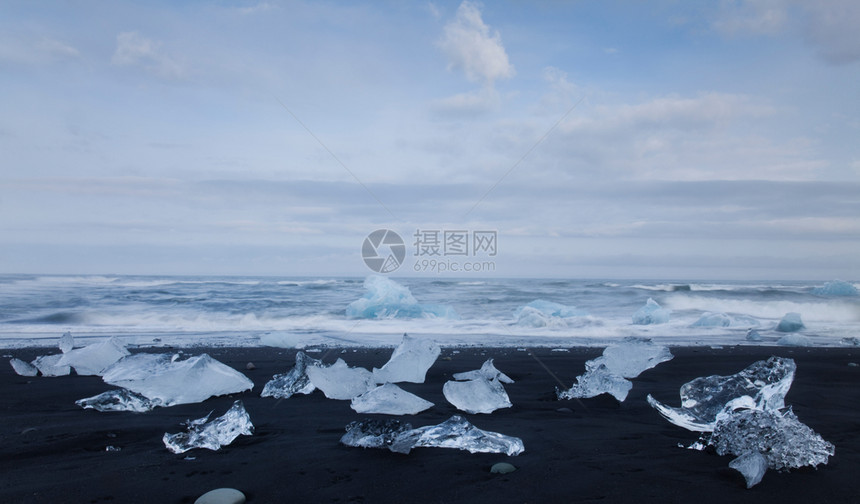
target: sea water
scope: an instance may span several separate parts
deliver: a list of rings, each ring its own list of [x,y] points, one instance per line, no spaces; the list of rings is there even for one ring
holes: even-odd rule
[[[61,334],[70,330],[79,346],[113,336],[132,346],[278,346],[304,348],[319,346],[397,346],[403,333],[435,339],[440,345],[568,347],[578,345],[603,346],[629,336],[650,338],[657,343],[673,345],[714,345],[751,344],[745,337],[751,327],[763,336],[760,345],[775,345],[782,334],[774,330],[785,313],[799,313],[805,326],[801,332],[817,346],[844,346],[860,334],[860,296],[822,295],[823,282],[718,282],[597,280],[398,277],[385,277],[408,290],[419,304],[452,308],[397,316],[383,309],[370,319],[347,315],[347,306],[367,294],[364,278],[191,277],[4,275],[0,277],[0,347],[55,346]],[[651,298],[670,314],[665,324],[633,325],[633,315]],[[730,325],[705,326],[696,323],[706,314],[727,314]],[[536,316],[522,317],[526,306]]]

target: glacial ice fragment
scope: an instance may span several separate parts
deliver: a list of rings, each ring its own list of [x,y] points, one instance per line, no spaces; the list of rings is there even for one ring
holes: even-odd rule
[[[140,353],[123,358],[104,372],[103,379],[106,383],[131,390],[163,406],[201,402],[213,396],[230,394],[252,389],[254,383],[239,372],[205,354],[194,356],[184,360],[179,360],[177,355]]]
[[[10,360],[10,364],[15,372],[21,376],[26,376],[30,377],[38,375],[38,369],[33,365],[17,358],[13,358]]]
[[[732,320],[730,316],[724,313],[717,313],[707,312],[702,314],[698,320],[691,325],[691,327],[728,327],[732,325]]]
[[[515,381],[494,367],[494,363],[492,358],[485,361],[480,369],[466,372],[455,373],[452,377],[456,380],[470,380],[483,377],[489,380],[496,379],[503,383],[511,384]]]
[[[203,418],[186,421],[187,431],[174,434],[164,433],[163,441],[167,449],[176,454],[182,453],[195,448],[206,448],[212,450],[218,450],[234,441],[240,435],[252,435],[254,428],[241,400],[237,400],[227,412],[222,416],[210,421],[211,412]]]
[[[427,371],[434,364],[441,352],[440,347],[433,340],[417,338],[404,334],[401,342],[393,352],[389,360],[380,369],[374,368],[372,372],[375,383],[394,383],[401,382],[424,383]]]
[[[734,459],[729,463],[729,467],[736,470],[742,474],[746,481],[747,488],[751,488],[761,481],[768,467],[767,459],[759,452],[751,451],[743,454]]]
[[[260,397],[288,398],[295,394],[311,394],[316,388],[311,382],[307,374],[307,367],[312,366],[319,367],[323,365],[320,360],[309,357],[304,352],[300,351],[296,353],[294,367],[289,371],[285,373],[274,375],[272,379],[266,383]]]
[[[809,337],[799,334],[792,333],[782,336],[776,343],[781,346],[809,347],[814,345],[813,341]]]
[[[65,332],[61,337],[58,343],[58,347],[62,353],[67,353],[74,349],[74,338],[70,332]]]
[[[619,375],[609,372],[605,365],[602,364],[597,367],[591,369],[577,378],[577,382],[568,390],[557,390],[557,399],[591,398],[606,393],[610,393],[618,402],[623,402],[626,398],[633,385],[632,382]]]
[[[622,343],[610,346],[605,349],[602,355],[585,363],[586,372],[577,378],[577,382],[568,391],[557,390],[558,399],[587,398],[594,397],[604,393],[608,393],[614,396],[619,402],[623,402],[632,387],[632,382],[624,378],[634,378],[643,372],[673,358],[672,354],[668,347],[655,345],[649,339],[635,338],[626,338]]]
[[[348,424],[345,428],[346,432],[340,440],[341,443],[348,446],[368,448],[389,448],[394,441],[399,435],[412,430],[411,424],[394,419],[378,420],[380,419],[368,419],[361,421],[354,421]]]
[[[482,375],[468,381],[447,381],[443,386],[443,394],[448,401],[458,409],[470,413],[483,413],[488,414],[498,409],[511,407],[512,404],[503,386],[497,378],[489,379]]]
[[[351,408],[359,413],[372,414],[405,415],[413,415],[432,407],[433,403],[425,400],[391,383],[386,383],[351,399]]]
[[[63,353],[57,364],[59,366],[72,366],[78,375],[101,375],[104,370],[122,358],[129,355],[128,351],[122,343],[117,339],[112,337],[107,340]]]
[[[790,312],[785,314],[776,327],[776,331],[783,332],[795,332],[806,328],[801,319],[801,314],[794,312]]]
[[[821,287],[814,288],[811,292],[815,295],[824,296],[860,296],[860,290],[854,285],[848,282],[836,280],[838,281],[827,282]]]
[[[94,409],[101,412],[114,411],[147,412],[160,405],[158,401],[151,400],[142,395],[127,389],[122,388],[104,392],[95,396],[83,399],[77,400],[75,404],[85,409]]]
[[[756,342],[762,341],[762,337],[756,329],[750,328],[748,330],[745,338],[747,341]]]
[[[686,429],[698,432],[713,432],[717,419],[717,415],[725,409],[728,404],[742,398],[747,398],[750,404],[761,409],[780,409],[785,407],[784,399],[792,383],[796,369],[796,364],[792,359],[773,356],[765,361],[758,361],[734,375],[700,377],[684,384],[680,387],[681,408],[672,408],[661,403],[648,394],[648,403],[670,422]]]
[[[408,288],[382,276],[372,275],[365,279],[364,286],[367,291],[363,297],[349,304],[346,309],[346,316],[352,318],[380,319],[393,318],[458,318],[456,312],[450,307],[442,305],[419,304]]]
[[[32,365],[36,367],[42,375],[48,377],[65,376],[71,374],[71,366],[59,364],[61,359],[62,359],[64,354],[54,354],[52,355],[46,355],[38,357],[32,361]]]
[[[583,317],[589,315],[585,311],[576,309],[575,307],[563,305],[559,303],[537,299],[517,309],[514,313],[517,325],[528,327],[564,327],[568,325],[568,319],[576,317]]]
[[[339,441],[347,446],[385,448],[394,452],[407,454],[415,447],[431,447],[454,448],[468,451],[472,453],[504,453],[511,456],[519,455],[525,449],[521,439],[494,432],[484,431],[474,426],[459,415],[455,415],[441,424],[412,429],[411,425],[394,420],[380,421],[375,419],[349,423],[346,434]]]
[[[308,367],[306,372],[312,384],[323,392],[326,397],[331,399],[348,400],[362,394],[376,386],[372,373],[366,369],[349,367],[340,357],[333,365],[320,367],[314,366]]]
[[[719,455],[742,455],[749,452],[758,452],[764,457],[769,468],[779,470],[827,464],[829,457],[835,455],[835,447],[806,425],[800,422],[789,407],[784,412],[777,409],[739,409],[721,413],[718,417],[710,442]]]
[[[633,324],[638,325],[643,325],[660,324],[668,322],[670,317],[670,311],[661,307],[658,303],[651,298],[648,298],[647,303],[634,313],[632,317]]]

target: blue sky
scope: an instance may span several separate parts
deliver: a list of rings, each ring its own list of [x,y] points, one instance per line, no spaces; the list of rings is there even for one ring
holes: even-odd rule
[[[716,279],[860,279],[860,31],[860,4],[853,1],[742,0],[705,2],[74,2],[2,2],[0,10],[0,273],[359,275],[369,273],[360,256],[363,237],[380,227],[398,231],[411,246],[401,274],[410,273],[415,230],[497,230],[499,247],[490,276]]]

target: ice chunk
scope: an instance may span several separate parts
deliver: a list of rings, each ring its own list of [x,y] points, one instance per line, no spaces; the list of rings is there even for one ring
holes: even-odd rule
[[[162,440],[169,451],[178,454],[196,448],[206,448],[212,450],[218,450],[234,441],[240,435],[252,435],[254,428],[241,400],[237,400],[227,412],[222,416],[210,421],[211,411],[206,417],[186,422],[189,431],[173,434],[165,433]]]
[[[382,319],[387,318],[426,318],[430,317],[451,318],[458,318],[456,312],[450,307],[442,305],[419,304],[412,295],[408,288],[384,277],[374,275],[366,278],[364,286],[367,291],[363,297],[349,304],[346,309],[346,316],[353,318]]]
[[[801,320],[801,314],[794,312],[789,312],[782,318],[776,328],[777,331],[782,332],[795,332],[805,328],[805,327]]]
[[[348,446],[386,448],[394,452],[407,454],[415,447],[431,447],[454,448],[468,451],[472,453],[503,453],[514,456],[524,452],[524,446],[521,439],[479,429],[457,414],[441,424],[412,429],[410,424],[405,424],[395,420],[382,421],[370,420],[349,423],[346,434],[339,441]]]
[[[432,407],[432,403],[404,390],[392,383],[386,383],[351,399],[351,408],[359,413],[398,415],[413,415]]]
[[[311,394],[316,388],[311,382],[307,374],[307,367],[312,366],[319,367],[324,365],[320,360],[309,357],[304,352],[300,351],[296,353],[294,367],[286,373],[278,374],[273,377],[270,381],[266,383],[261,394],[262,397],[288,398],[295,394]]]
[[[489,379],[481,375],[473,379],[466,381],[448,381],[443,386],[443,394],[448,401],[458,409],[470,413],[491,413],[498,409],[511,407],[512,404],[503,386],[497,378]]]
[[[823,287],[814,288],[811,292],[815,295],[824,296],[860,296],[860,290],[853,284],[843,281],[837,281],[826,282]]]
[[[608,346],[604,351],[602,356],[590,361],[586,362],[586,369],[595,368],[601,364],[605,365],[609,372],[628,378],[634,378],[646,370],[654,367],[663,362],[669,361],[674,357],[668,347],[654,344],[648,339],[631,337],[625,339],[622,343]]]
[[[389,448],[398,436],[412,430],[411,424],[402,422],[394,419],[381,420],[375,419],[369,419],[362,421],[356,421],[352,422],[345,427],[346,432],[340,440],[341,443],[348,446],[368,448]]]
[[[860,346],[860,338],[854,337],[845,337],[840,340],[840,344],[841,344],[845,346]]]
[[[59,363],[64,354],[56,354],[52,355],[38,356],[31,364],[36,367],[42,375],[47,377],[64,376],[71,374],[71,368],[67,365],[62,365]]]
[[[102,412],[115,411],[146,412],[161,404],[157,401],[151,400],[142,395],[127,389],[114,389],[88,398],[77,400],[75,404],[85,409],[94,409]]]
[[[441,424],[414,429],[398,436],[391,446],[392,451],[407,453],[414,447],[429,447],[452,448],[469,451],[471,453],[504,453],[510,456],[518,455],[524,451],[522,439],[479,429],[459,415],[455,415]]]
[[[110,339],[81,348],[69,350],[68,352],[64,353],[57,363],[60,366],[72,366],[78,375],[101,375],[104,370],[122,358],[129,355],[128,351],[122,343],[116,338],[110,338]]]
[[[760,453],[751,451],[741,455],[729,463],[730,467],[740,472],[745,477],[747,488],[750,488],[759,483],[762,479],[768,467],[767,459]]]
[[[566,319],[587,316],[587,312],[579,310],[574,307],[540,299],[537,299],[518,309],[514,313],[517,325],[529,327],[563,327],[568,325]]]
[[[695,322],[690,326],[695,327],[728,327],[732,325],[732,320],[730,316],[724,313],[716,313],[706,312]]]
[[[604,393],[609,393],[622,403],[632,387],[632,382],[624,378],[635,378],[644,371],[673,358],[668,347],[655,345],[649,339],[635,338],[626,338],[622,343],[607,347],[601,356],[586,362],[586,372],[577,378],[577,382],[568,391],[557,390],[558,399],[587,398],[594,397]]]
[[[366,369],[349,367],[340,357],[333,365],[324,367],[311,366],[307,368],[307,373],[312,384],[323,392],[329,399],[349,400],[366,392],[376,386],[372,373]]]
[[[813,341],[809,337],[799,334],[790,333],[792,334],[787,334],[781,337],[777,342],[778,345],[785,346],[806,347],[813,346]]]
[[[757,330],[751,328],[747,330],[746,339],[747,341],[756,342],[762,341],[762,337]]]
[[[758,361],[734,375],[700,377],[686,383],[680,388],[681,408],[673,408],[662,404],[649,394],[647,398],[649,404],[669,421],[674,424],[692,431],[701,432],[713,432],[717,419],[717,415],[725,409],[727,405],[741,398],[747,398],[753,406],[762,409],[780,409],[785,407],[784,399],[792,383],[796,369],[796,364],[792,359],[773,356],[765,361]]]
[[[670,317],[670,311],[661,307],[658,303],[651,298],[648,298],[647,303],[634,313],[632,318],[635,325],[641,325],[660,324],[668,322]]]
[[[562,391],[557,389],[557,399],[591,398],[608,392],[620,402],[623,402],[633,386],[632,382],[619,375],[609,372],[605,365],[602,364],[597,367],[590,370],[577,378],[577,382],[570,389]]]
[[[59,341],[58,346],[62,353],[67,353],[72,350],[73,350],[74,346],[74,338],[70,332],[65,332],[61,337]]]
[[[483,363],[482,367],[478,370],[456,373],[452,376],[456,380],[471,380],[483,377],[489,380],[496,379],[503,383],[511,384],[515,381],[496,368],[495,368],[492,357]]]
[[[140,353],[123,358],[104,372],[103,378],[106,383],[125,388],[140,394],[162,406],[201,402],[213,396],[230,394],[252,389],[254,383],[239,372],[205,354],[182,360],[168,354],[156,354]]]
[[[719,455],[743,455],[750,452],[759,452],[766,460],[769,468],[779,470],[827,464],[829,457],[834,455],[835,447],[806,425],[800,422],[790,408],[784,411],[777,409],[741,409],[720,413],[710,440]]]
[[[416,338],[404,334],[400,345],[394,350],[390,359],[381,369],[374,368],[372,372],[376,383],[392,383],[401,382],[424,383],[427,371],[435,362],[441,352],[440,347],[433,340]]]
[[[10,360],[10,364],[16,373],[21,376],[35,376],[39,373],[37,367],[31,364],[21,360],[17,358],[13,358]]]

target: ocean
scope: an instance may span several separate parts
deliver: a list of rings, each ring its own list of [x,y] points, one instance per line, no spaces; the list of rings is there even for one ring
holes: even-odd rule
[[[404,332],[434,339],[444,346],[566,347],[577,346],[602,346],[627,337],[644,337],[668,345],[777,345],[787,333],[800,336],[794,343],[822,346],[855,345],[860,334],[860,299],[854,282],[705,282],[616,280],[393,278],[382,277],[354,278],[203,277],[0,275],[0,348],[53,347],[64,332],[71,332],[79,345],[113,336],[132,346],[236,346],[243,347],[274,346],[305,348],[317,346],[396,346]],[[634,316],[652,298],[668,321],[654,324],[634,324]],[[794,334],[775,330],[786,313],[799,313],[804,327]],[[748,330],[755,329],[761,340],[748,341]]]

